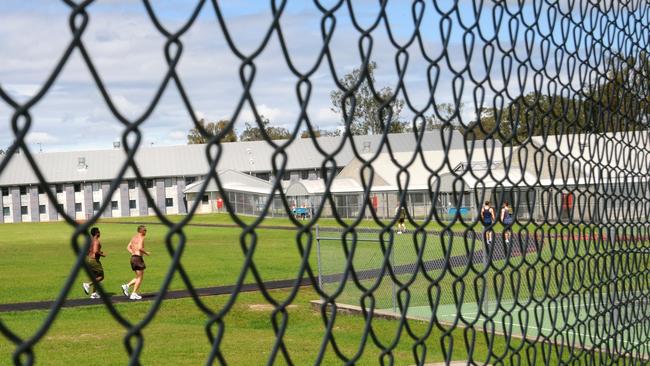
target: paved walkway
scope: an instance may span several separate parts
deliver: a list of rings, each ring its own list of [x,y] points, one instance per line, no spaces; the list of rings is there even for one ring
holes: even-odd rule
[[[33,302],[28,302],[8,304],[0,304],[0,312],[39,310],[45,310],[50,309],[53,305],[55,301],[37,301]],[[194,289],[199,296],[207,296],[231,294],[236,286],[233,285]],[[70,299],[65,301],[63,305],[64,308],[98,305],[105,303],[100,299],[94,299],[84,298],[82,299]],[[295,282],[295,280],[281,280],[277,281],[269,281],[264,283],[265,289],[273,289],[290,288]],[[190,297],[190,292],[187,290],[176,290],[165,293],[164,299],[177,299]],[[120,293],[111,297],[112,304],[131,302],[127,297]],[[259,290],[258,284],[244,284],[241,289],[241,292],[250,292]],[[154,300],[156,293],[146,293],[142,295],[144,300]],[[308,278],[301,281],[300,286],[309,286],[311,282]]]

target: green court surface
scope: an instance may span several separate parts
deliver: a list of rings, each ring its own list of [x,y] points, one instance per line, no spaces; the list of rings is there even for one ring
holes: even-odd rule
[[[581,348],[630,349],[643,349],[639,340],[646,338],[643,324],[636,322],[642,314],[648,314],[650,302],[646,297],[639,296],[616,302],[610,302],[611,296],[603,297],[591,297],[577,294],[560,299],[540,301],[524,306],[508,299],[497,303],[485,303],[480,310],[477,302],[463,302],[459,308],[453,304],[441,304],[436,307],[436,320],[442,324],[463,327],[474,323],[474,328],[529,341],[544,339],[554,342]],[[431,306],[414,306],[407,309],[407,316],[428,321],[432,319]],[[381,312],[396,313],[398,309],[386,308]],[[650,356],[644,352],[645,357]]]

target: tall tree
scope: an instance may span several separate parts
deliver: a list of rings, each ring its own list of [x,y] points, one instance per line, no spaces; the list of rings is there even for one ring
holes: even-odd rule
[[[211,138],[227,128],[230,123],[228,120],[221,120],[217,122],[207,122],[207,124],[203,118],[198,122],[205,132],[203,134],[199,128],[195,127],[189,130],[187,137],[188,140],[187,144],[203,144],[208,142]],[[233,128],[227,133],[221,141],[224,142],[237,142],[237,136]]]
[[[271,126],[269,119],[264,117],[265,116],[260,116],[262,127],[263,129],[271,140],[287,139],[291,137],[291,133],[286,128]],[[252,123],[246,122],[244,130],[240,137],[240,141],[258,141],[265,140],[265,138],[262,131],[258,125]]]
[[[407,124],[399,120],[400,113],[404,106],[404,101],[398,98],[391,100],[393,93],[389,86],[376,90],[374,72],[377,67],[376,62],[370,62],[364,74],[360,69],[355,69],[350,73],[345,75],[340,81],[346,90],[335,90],[330,93],[332,104],[332,111],[342,116],[342,124],[345,124],[345,116],[347,115],[350,121],[350,131],[354,135],[379,134],[383,132],[386,125],[390,122],[389,133],[405,132]],[[357,89],[350,95],[346,97],[346,91],[352,90],[354,86],[359,80],[362,80]]]
[[[482,139],[489,135],[503,142],[507,141],[516,144],[520,144],[526,141],[529,136],[540,135],[553,135],[568,132],[581,132],[584,119],[584,112],[578,99],[566,98],[557,95],[549,96],[534,92],[517,98],[503,107],[484,108],[481,113],[479,122],[469,126],[470,135],[476,138]]]
[[[608,61],[607,73],[599,78],[586,89],[584,98],[584,108],[586,116],[584,130],[591,132],[614,132],[643,129],[647,127],[650,110],[650,61],[646,52],[642,52],[638,58],[629,58],[624,60],[612,59]]]
[[[504,106],[497,106],[481,110],[480,119],[466,128],[469,138],[482,139],[489,134],[504,142],[523,143],[529,136],[571,133],[597,133],[631,131],[647,128],[650,121],[650,61],[646,53],[642,53],[638,59],[609,61],[606,73],[587,86],[579,94],[570,96],[548,95],[533,92],[517,98]],[[501,102],[496,97],[494,101]]]

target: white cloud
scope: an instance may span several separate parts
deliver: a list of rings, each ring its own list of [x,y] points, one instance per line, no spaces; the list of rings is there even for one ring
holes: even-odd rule
[[[120,112],[130,118],[140,115],[151,103],[160,86],[168,67],[164,57],[165,39],[153,25],[141,5],[126,1],[99,2],[90,8],[90,23],[82,39],[103,82]],[[46,96],[30,110],[34,123],[30,137],[50,146],[47,150],[73,150],[93,144],[108,148],[126,129],[109,110],[79,53],[76,49]],[[69,8],[60,5],[57,11],[45,7],[22,5],[22,11],[12,6],[12,1],[0,1],[0,84],[20,101],[36,94],[71,40],[68,24]],[[244,94],[239,75],[242,61],[229,47],[214,16],[206,7],[188,33],[182,36],[183,54],[176,70],[197,116],[211,121],[231,118]],[[259,113],[270,119],[272,124],[288,128],[297,120],[299,108],[295,90],[299,77],[288,67],[277,37],[273,35],[263,51],[254,60],[256,75],[251,90]],[[321,13],[301,2],[289,2],[289,6],[299,7],[298,12],[288,11],[280,21],[292,64],[303,74],[312,68],[322,47],[320,25]],[[185,143],[187,131],[192,127],[191,119],[173,81],[169,82],[153,112],[142,126],[143,144],[153,142],[157,145]],[[258,48],[271,20],[268,6],[255,5],[243,10],[239,1],[225,2],[227,24],[236,45],[245,53]],[[343,7],[336,12],[337,24],[330,46],[336,76],[340,78],[361,63],[357,48],[359,32],[351,28],[347,7]],[[328,64],[324,61],[309,78],[313,88],[308,108],[311,121],[320,128],[331,129],[339,127],[340,117],[330,110],[329,92],[336,87]],[[430,100],[426,75],[428,64],[420,54],[417,45],[409,49],[410,58],[406,77],[408,94],[418,109],[426,106]],[[379,86],[396,86],[396,74],[394,62],[395,51],[381,26],[373,35],[373,58],[380,62],[377,78]],[[452,75],[443,58],[439,64],[441,71],[436,90],[436,102],[451,102]],[[174,6],[161,1],[161,21],[174,31],[189,11],[175,11]],[[0,146],[7,146],[11,141],[10,118],[14,111],[0,101]],[[480,81],[486,72],[480,49],[483,45],[477,40],[469,72]],[[491,102],[491,93],[504,87],[503,78],[497,67],[501,56],[500,52],[496,57],[485,101]],[[425,50],[434,56],[443,51],[438,32],[422,32]],[[467,102],[463,118],[473,116],[472,94],[475,84],[463,74],[466,82],[462,98]],[[449,46],[451,64],[464,61],[457,40],[453,39]],[[241,133],[244,122],[254,120],[249,107],[245,105],[235,127]],[[371,18],[377,11],[376,3],[370,2],[373,6],[355,6],[354,11]],[[428,24],[438,27],[440,14],[428,18]],[[404,18],[390,15],[392,26],[397,27]],[[397,35],[400,40],[412,28],[412,24]],[[408,118],[413,113],[404,108],[402,118]]]
[[[130,116],[134,116],[140,112],[143,108],[143,107],[129,101],[125,96],[121,95],[116,95],[112,97],[112,100],[118,110],[121,114]]]
[[[33,83],[8,83],[5,87],[7,92],[13,97],[19,97],[16,99],[25,99],[33,97],[41,88],[41,85]]]
[[[173,131],[169,133],[168,137],[173,140],[177,140],[182,142],[186,141],[187,137],[187,131]]]
[[[28,144],[39,144],[37,143],[45,144],[49,144],[58,143],[60,140],[56,137],[46,132],[31,132],[26,135],[26,140]]]
[[[281,124],[282,122],[286,122],[284,118],[288,117],[288,113],[279,108],[270,107],[264,104],[256,106],[257,112],[258,114],[267,118],[271,121],[271,124]],[[254,113],[249,109],[245,109],[241,115],[240,120],[246,122],[250,122],[254,121]]]

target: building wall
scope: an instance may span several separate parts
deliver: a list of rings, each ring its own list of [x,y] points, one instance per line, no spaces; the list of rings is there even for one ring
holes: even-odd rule
[[[139,216],[145,216],[149,215],[148,204],[144,190],[148,188],[144,188],[138,185],[135,189],[135,194],[137,198],[136,200],[137,208]]]
[[[37,186],[30,186],[27,193],[28,199],[30,201],[26,202],[26,203],[29,208],[30,222],[40,222],[39,205],[39,195]]]
[[[165,195],[165,190],[164,179],[157,179],[155,182],[154,190],[155,194],[153,197],[157,207],[162,213],[166,213],[165,200],[166,196]]]
[[[119,188],[119,208],[121,217],[126,217],[130,216],[129,199],[129,191],[127,182],[121,182]]]
[[[111,203],[114,199],[114,195],[110,195],[110,185],[108,182],[103,182],[101,185],[101,194],[102,198],[109,197],[109,194],[111,198],[105,210],[103,211],[102,216],[103,217],[109,218],[113,216],[113,212],[111,207]]]
[[[174,205],[175,204],[177,209],[176,213],[183,214],[187,213],[187,201],[183,192],[185,189],[185,183],[184,179],[179,178],[177,181],[175,194],[169,195],[175,199]]]
[[[82,185],[82,190],[83,194],[78,202],[83,202],[82,212],[84,213],[82,219],[89,219],[93,214],[93,192],[91,183],[86,183]]]
[[[12,187],[10,190],[11,202],[12,218],[12,222],[16,223],[21,222],[21,200],[19,187]]]
[[[56,210],[56,202],[52,202],[52,201],[46,198],[47,201],[46,206],[47,214],[47,218],[43,220],[46,221],[57,221],[58,219],[58,213]],[[59,194],[56,193],[56,187],[52,185],[52,191],[57,199]]]

